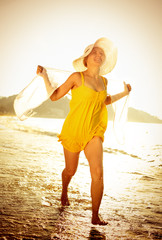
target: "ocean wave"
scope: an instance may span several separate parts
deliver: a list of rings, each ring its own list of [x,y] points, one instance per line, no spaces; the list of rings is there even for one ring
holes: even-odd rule
[[[158,160],[158,166],[161,166],[161,156],[162,146],[160,141],[158,137],[154,138],[154,132],[160,132],[161,128],[161,125],[156,126],[151,124],[147,125],[142,125],[146,129],[152,129],[152,135],[146,139],[144,133],[140,132],[141,128],[141,124],[134,123],[131,124],[130,133],[135,127],[136,132],[141,133],[138,137],[138,142],[134,142],[135,138],[132,137],[134,133],[127,136],[130,144],[132,141],[133,148],[127,144],[122,146],[118,144],[113,140],[110,143],[105,141],[104,144],[104,153],[115,155],[120,155],[132,158],[138,160],[142,160],[155,164]],[[20,121],[15,117],[2,116],[0,119],[0,125],[1,131],[5,131],[10,129],[14,130],[28,133],[33,134],[38,134],[52,137],[57,138],[58,133],[60,133],[63,125],[64,119],[59,119],[37,118],[30,118],[24,121]],[[108,139],[107,135],[112,131],[107,131],[105,134],[105,139]],[[143,142],[139,142],[139,139],[143,139]]]
[[[140,157],[131,153],[129,153],[121,149],[113,148],[106,148],[105,147],[104,152],[112,154],[120,154],[127,155],[133,158],[142,159]]]
[[[10,122],[10,128],[14,129],[13,130],[29,133],[33,134],[37,134],[44,135],[52,137],[57,137],[57,136],[59,132],[60,131],[53,131],[49,130],[49,131],[39,127],[27,125],[21,124],[21,121],[20,123],[16,122],[16,124],[11,124]],[[140,157],[136,155],[125,151],[121,149],[115,148],[110,148],[104,147],[104,152],[106,153],[115,155],[120,154],[129,156],[133,158],[141,159]]]
[[[45,135],[55,137],[57,137],[58,133],[59,132],[53,131],[50,129],[45,128],[40,126],[35,122],[33,126],[31,122],[23,122],[19,121],[15,118],[9,117],[3,117],[5,118],[1,118],[1,129],[3,128],[5,131],[5,127],[9,129],[10,129],[23,132],[37,134]]]
[[[9,121],[7,125],[8,125],[10,129],[23,132],[29,133],[31,134],[44,135],[57,138],[58,133],[59,135],[60,129],[55,129],[52,131],[51,127],[50,130],[43,128],[41,128],[38,124],[38,126],[30,124],[24,124],[24,121],[23,123],[15,121]],[[130,153],[122,149],[117,148],[105,147],[104,148],[104,153],[106,153],[116,155],[120,154],[124,155],[137,159],[141,159],[140,157],[132,153]]]
[[[58,133],[54,132],[48,131],[41,129],[37,128],[39,129],[28,127],[15,127],[14,130],[25,132],[29,133],[38,134],[44,135],[48,136],[57,137]]]

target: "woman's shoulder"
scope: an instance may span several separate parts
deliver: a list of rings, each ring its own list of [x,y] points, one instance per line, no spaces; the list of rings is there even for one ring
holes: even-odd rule
[[[81,78],[81,76],[80,72],[73,72],[70,76],[70,78],[76,78],[74,79],[78,78]]]
[[[71,80],[75,85],[79,85],[77,84],[80,83],[81,79],[81,75],[80,72],[73,72],[69,77],[70,82]]]

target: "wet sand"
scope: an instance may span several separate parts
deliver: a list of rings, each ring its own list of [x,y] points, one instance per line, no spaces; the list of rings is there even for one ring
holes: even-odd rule
[[[81,155],[78,170],[71,183],[69,189],[69,198],[71,205],[63,208],[60,203],[61,189],[61,172],[64,167],[64,160],[62,148],[55,137],[37,133],[13,130],[1,122],[0,132],[1,130],[0,140],[1,144],[0,157],[1,170],[0,171],[0,239],[63,239],[110,239],[115,240],[120,239],[127,240],[138,239],[142,240],[151,239],[162,239],[161,199],[160,182],[160,168],[153,167],[145,171],[148,166],[152,166],[150,161],[149,165],[142,159],[125,155],[120,152],[116,153],[109,149],[109,152],[104,152],[104,163],[105,189],[100,211],[103,218],[110,223],[106,226],[95,226],[91,224],[90,174],[88,165],[83,153]]]

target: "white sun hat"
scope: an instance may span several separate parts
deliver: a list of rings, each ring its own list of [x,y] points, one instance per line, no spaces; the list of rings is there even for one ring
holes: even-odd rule
[[[114,45],[113,42],[108,39],[103,37],[103,38],[98,39],[95,43],[90,45],[87,47],[86,48],[83,55],[77,59],[73,61],[73,65],[76,71],[81,72],[86,70],[87,68],[84,64],[84,58],[89,55],[94,47],[98,47],[102,49],[104,51],[105,55],[105,60],[101,66],[100,69],[100,75],[105,75],[110,72],[112,71],[116,64],[117,60],[117,49]]]

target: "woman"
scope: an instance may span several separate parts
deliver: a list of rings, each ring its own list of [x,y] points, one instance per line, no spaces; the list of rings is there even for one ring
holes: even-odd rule
[[[112,42],[105,38],[99,38],[96,42],[85,49],[84,55],[77,59],[73,63],[74,67],[77,71],[70,75],[70,76],[61,86],[56,89],[50,97],[52,101],[56,101],[66,95],[71,89],[72,97],[70,104],[70,111],[64,123],[61,133],[58,137],[62,144],[64,149],[65,163],[65,168],[62,173],[62,191],[61,202],[63,206],[69,205],[68,194],[68,186],[77,169],[80,151],[84,150],[85,155],[89,163],[92,182],[91,183],[92,213],[92,224],[106,225],[107,223],[99,218],[99,209],[103,194],[103,148],[102,144],[104,140],[104,132],[106,131],[107,123],[107,112],[106,105],[110,104],[129,94],[131,87],[129,84],[124,84],[124,91],[113,96],[107,95],[107,87],[108,83],[107,79],[101,76],[111,71],[115,67],[117,56],[117,49],[113,46]],[[50,83],[45,69],[38,66],[37,73],[43,77],[46,85],[47,90],[51,88]]]

